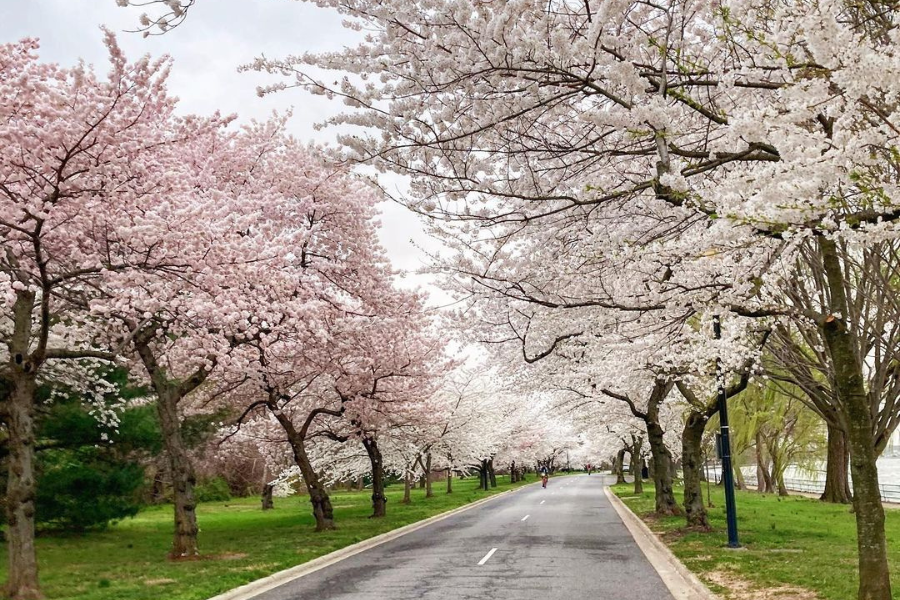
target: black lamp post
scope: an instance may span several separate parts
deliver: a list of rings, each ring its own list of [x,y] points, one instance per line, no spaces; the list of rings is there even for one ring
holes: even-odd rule
[[[717,358],[716,365],[716,372],[718,392],[718,403],[720,422],[722,477],[725,493],[728,540],[728,546],[732,548],[740,547],[738,537],[734,483],[731,455],[730,435],[727,408],[727,397],[725,387],[724,374],[722,370],[721,359]],[[713,322],[714,336],[717,340],[721,339],[721,329],[719,315],[713,315]]]

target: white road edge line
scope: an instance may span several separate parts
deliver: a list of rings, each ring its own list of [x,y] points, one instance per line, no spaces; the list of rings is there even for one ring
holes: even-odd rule
[[[530,515],[526,515],[520,520],[523,521],[524,521],[528,519]]]
[[[493,548],[478,562],[478,566],[482,566],[483,565],[490,559],[492,555],[496,552],[497,548]]]
[[[545,500],[542,500],[540,503],[542,506],[545,502]]]

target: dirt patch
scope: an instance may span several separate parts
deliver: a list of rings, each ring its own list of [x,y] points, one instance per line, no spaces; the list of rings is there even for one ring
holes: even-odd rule
[[[793,586],[784,585],[771,587],[763,587],[746,580],[733,573],[725,571],[714,571],[704,575],[709,581],[727,590],[729,600],[819,600],[819,596],[810,590]]]
[[[176,580],[167,578],[162,578],[160,579],[152,579],[144,580],[144,584],[147,586],[156,586],[165,585],[173,583],[176,583]]]

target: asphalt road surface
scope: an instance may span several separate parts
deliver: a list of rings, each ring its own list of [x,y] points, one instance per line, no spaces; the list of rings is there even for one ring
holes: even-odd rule
[[[453,600],[457,599],[506,600],[673,600],[666,587],[639,549],[604,494],[603,475],[551,478],[547,489],[531,485],[368,550],[256,596],[253,600]]]

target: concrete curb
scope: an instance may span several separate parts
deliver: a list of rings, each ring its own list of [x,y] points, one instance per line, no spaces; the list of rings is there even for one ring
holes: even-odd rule
[[[615,510],[648,560],[660,576],[675,600],[722,600],[719,596],[715,594],[681,563],[662,541],[649,529],[645,523],[630,510],[625,503],[616,496],[607,485],[605,492]]]
[[[354,555],[375,547],[442,520],[527,487],[527,485],[490,496],[414,523],[386,532],[303,563],[251,582],[210,598],[209,600],[247,600],[291,581],[329,566]]]

